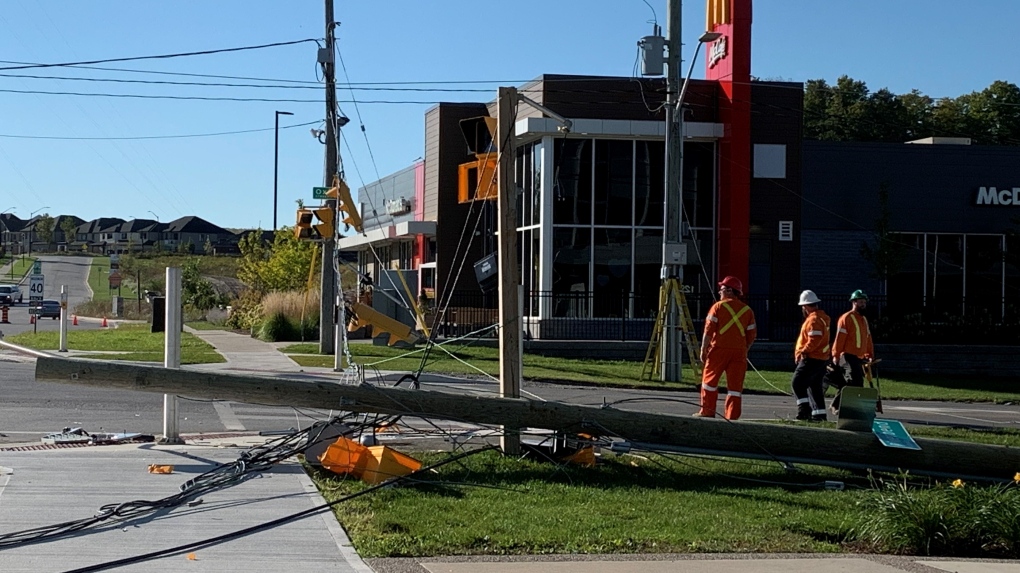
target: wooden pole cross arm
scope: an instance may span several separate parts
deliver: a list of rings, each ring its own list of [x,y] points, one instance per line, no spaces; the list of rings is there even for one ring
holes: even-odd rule
[[[872,433],[750,422],[733,422],[514,398],[463,395],[444,392],[367,385],[342,385],[337,383],[164,368],[154,366],[43,356],[36,360],[36,380],[180,395],[198,398],[274,405],[415,416],[489,425],[588,433],[649,444],[658,444],[685,451],[736,457],[766,459],[852,469],[910,473],[945,478],[1008,481],[1020,470],[1020,448],[930,439],[915,439],[923,450],[917,451],[883,447]]]

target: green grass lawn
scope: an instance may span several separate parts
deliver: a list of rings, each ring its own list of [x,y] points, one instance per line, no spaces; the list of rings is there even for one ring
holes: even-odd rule
[[[18,283],[31,269],[36,257],[17,256],[7,272],[0,276],[0,282],[7,282]]]
[[[114,329],[69,331],[67,345],[70,350],[92,351],[98,353],[87,357],[111,360],[124,360],[162,363],[164,356],[164,333],[151,333],[149,325],[137,324],[126,324]],[[219,363],[226,362],[224,358],[214,350],[212,346],[185,331],[181,336],[181,364]],[[27,332],[7,337],[5,341],[39,350],[57,350],[59,346],[59,333],[54,331],[34,333]]]
[[[93,300],[98,302],[109,301],[118,293],[127,301],[135,300],[139,297],[133,281],[129,281],[122,270],[123,282],[119,289],[111,289],[109,285],[110,259],[105,257],[92,257],[88,278],[88,284],[93,292]]]
[[[196,330],[224,330],[227,328],[222,324],[215,324],[208,321],[203,320],[201,321],[189,321],[184,324]]]
[[[439,468],[412,487],[388,488],[335,506],[335,513],[362,557],[395,557],[488,554],[759,552],[839,552],[850,523],[846,518],[868,494],[867,490],[826,491],[816,486],[826,480],[848,481],[865,489],[866,481],[836,470],[810,467],[804,475],[791,475],[778,464],[723,461],[656,455],[608,456],[594,469],[503,457],[497,452],[487,452]],[[365,488],[361,482],[318,473],[313,476],[328,502]],[[417,455],[425,464],[439,461],[443,454],[430,453]]]
[[[640,380],[643,363],[636,361],[622,361],[566,359],[524,354],[524,377],[531,380],[664,389],[693,389],[698,385],[688,367],[683,370],[683,382],[677,384]],[[1004,402],[1020,402],[1020,385],[1008,378],[966,377],[897,374],[879,379],[882,396],[887,399]],[[447,352],[439,348],[431,350],[425,372],[498,376],[498,348],[445,345]],[[359,364],[383,370],[416,371],[420,364],[423,349],[407,350],[361,343],[350,345],[352,355]],[[789,394],[792,372],[764,370],[749,370],[745,382],[745,393]],[[333,357],[318,355],[318,344],[295,344],[281,350],[302,366],[333,366]],[[470,366],[459,360],[470,362]]]
[[[350,534],[358,553],[365,557],[389,557],[487,554],[757,552],[835,552],[859,550],[851,535],[852,528],[873,518],[861,505],[879,495],[878,482],[860,473],[799,464],[789,469],[772,462],[637,452],[620,456],[605,451],[595,468],[541,462],[533,458],[510,458],[490,450],[423,474],[413,483],[383,489],[334,507],[335,516]],[[1003,430],[983,432],[918,428],[913,434],[1020,447],[1020,431]],[[332,501],[366,488],[362,481],[313,470],[311,475],[326,499]],[[446,454],[433,452],[415,453],[403,450],[427,465],[443,459]],[[825,490],[825,480],[843,482],[845,490]],[[926,488],[929,481],[914,479],[911,484]]]

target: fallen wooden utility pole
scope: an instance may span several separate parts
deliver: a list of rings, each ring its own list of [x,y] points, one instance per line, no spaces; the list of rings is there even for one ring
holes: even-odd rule
[[[763,458],[852,469],[892,472],[908,471],[912,474],[947,478],[1011,480],[1020,469],[1020,448],[917,438],[921,451],[886,448],[872,434],[772,424],[703,419],[534,400],[462,395],[433,391],[362,385],[356,386],[282,378],[237,375],[44,356],[37,359],[36,380],[180,395],[191,397],[275,405],[416,416],[522,428],[530,427],[569,432],[582,432],[718,455]]]

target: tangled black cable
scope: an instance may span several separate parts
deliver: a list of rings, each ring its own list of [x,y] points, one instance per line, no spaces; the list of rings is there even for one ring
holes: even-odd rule
[[[135,500],[101,506],[96,514],[88,518],[64,522],[0,535],[0,550],[10,547],[62,538],[113,520],[122,521],[134,519],[143,515],[184,505],[211,491],[243,482],[271,468],[276,464],[298,454],[325,439],[336,439],[332,436],[321,438],[324,429],[333,423],[345,420],[349,415],[335,417],[325,424],[316,424],[260,445],[245,450],[235,461],[220,465],[183,483],[179,492],[158,500]],[[365,429],[357,423],[351,428],[352,433]]]
[[[451,456],[431,465],[423,467],[416,472],[403,476],[399,476],[338,499],[267,522],[208,539],[100,564],[71,570],[64,573],[92,573],[126,565],[148,561],[153,559],[217,545],[224,542],[276,527],[323,511],[345,502],[368,494],[385,487],[389,487],[398,482],[415,481],[418,475],[430,472],[437,468],[469,456],[481,453],[495,448],[490,446]]]

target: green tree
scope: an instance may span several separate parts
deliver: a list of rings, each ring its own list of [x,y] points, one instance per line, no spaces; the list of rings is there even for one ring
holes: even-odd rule
[[[76,239],[76,230],[77,226],[73,218],[69,217],[64,217],[60,223],[60,228],[63,233],[65,242],[69,245],[71,243]]]
[[[941,98],[935,103],[932,114],[934,136],[953,137],[970,137],[974,135],[967,117],[967,113],[970,103],[970,95],[966,95],[956,98]]]
[[[200,260],[196,258],[187,258],[181,268],[181,283],[182,302],[200,310],[207,310],[214,307],[218,301],[218,297],[210,282],[202,277],[200,270]]]
[[[1014,84],[1002,81],[996,81],[983,91],[970,94],[965,111],[969,126],[974,128],[973,137],[977,143],[996,145],[1020,145],[1020,88]]]
[[[47,214],[43,214],[36,219],[35,226],[35,233],[44,243],[48,245],[53,242],[55,227],[55,219]]]
[[[803,115],[804,137],[808,139],[829,140],[834,139],[831,132],[831,121],[828,114],[829,103],[832,95],[832,90],[824,79],[806,81],[803,105]]]
[[[832,93],[827,110],[830,119],[832,139],[843,141],[858,141],[867,140],[867,134],[870,127],[867,123],[869,112],[869,91],[865,83],[844,75],[838,78],[836,85],[832,89]]]
[[[883,88],[872,93],[868,98],[857,134],[859,139],[882,142],[901,143],[908,139],[908,117],[906,108],[902,99],[885,88]]]
[[[292,229],[285,227],[275,233],[273,243],[269,244],[262,240],[262,229],[247,234],[239,243],[241,254],[241,262],[238,269],[238,278],[245,282],[253,290],[260,293],[285,290],[295,290],[303,288],[312,262],[313,243],[306,241],[299,241],[294,238]]]
[[[907,140],[913,140],[932,136],[934,131],[934,123],[933,119],[934,101],[931,97],[923,94],[918,90],[914,89],[910,93],[899,96],[900,100],[903,104],[906,117],[906,123],[905,127]]]

